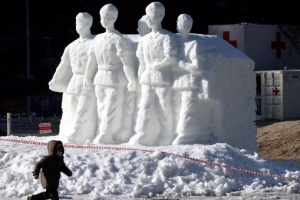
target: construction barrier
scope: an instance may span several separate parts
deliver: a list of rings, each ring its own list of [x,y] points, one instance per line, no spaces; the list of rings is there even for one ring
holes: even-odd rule
[[[51,123],[40,123],[39,126],[39,133],[41,134],[52,133],[52,128]]]

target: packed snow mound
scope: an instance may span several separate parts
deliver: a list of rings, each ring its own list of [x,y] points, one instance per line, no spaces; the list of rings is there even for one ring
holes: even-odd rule
[[[66,148],[64,158],[66,165],[74,172],[72,177],[62,176],[58,190],[60,195],[75,194],[89,194],[89,199],[99,199],[106,196],[117,195],[129,197],[173,197],[206,195],[204,196],[240,195],[245,192],[250,193],[262,188],[275,187],[292,193],[299,192],[300,184],[296,182],[287,180],[248,174],[216,166],[209,165],[174,156],[169,156],[161,152],[169,152],[178,155],[200,159],[225,165],[263,173],[268,173],[283,176],[296,178],[300,177],[300,171],[288,162],[277,162],[263,159],[259,154],[248,150],[234,148],[228,144],[219,143],[211,145],[184,145],[161,147],[153,147],[137,146],[133,148],[155,151],[149,153],[136,150],[111,150],[107,149],[99,150],[72,148]],[[0,195],[6,197],[21,197],[43,191],[39,180],[32,179],[32,171],[36,162],[48,153],[46,146],[24,144],[0,141],[1,146],[0,153]],[[58,136],[44,138],[30,137],[20,138],[26,140],[47,142],[54,139],[59,140]],[[4,139],[20,139],[15,136],[9,136]],[[110,146],[111,147],[130,147],[124,145]]]

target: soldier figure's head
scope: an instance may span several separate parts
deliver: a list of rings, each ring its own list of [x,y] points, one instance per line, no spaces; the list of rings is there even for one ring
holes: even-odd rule
[[[93,21],[93,17],[88,13],[84,12],[83,13],[79,13],[76,17],[76,30],[79,35],[85,34],[86,33],[90,33],[90,29],[92,25]]]
[[[147,16],[145,14],[138,22],[138,28],[137,30],[140,36],[143,36],[151,32],[151,28],[149,28],[146,22],[146,20]]]
[[[118,11],[116,7],[112,4],[105,4],[100,10],[100,14],[101,24],[105,29],[112,28],[114,27],[114,24],[118,16]]]
[[[151,2],[146,8],[146,12],[147,20],[146,20],[148,27],[153,28],[155,26],[160,25],[162,20],[163,20],[165,13],[165,9],[162,3],[158,2]]]
[[[176,28],[179,34],[183,37],[187,37],[189,34],[192,28],[193,22],[193,20],[191,16],[187,14],[182,14],[178,16],[177,21],[177,28]]]

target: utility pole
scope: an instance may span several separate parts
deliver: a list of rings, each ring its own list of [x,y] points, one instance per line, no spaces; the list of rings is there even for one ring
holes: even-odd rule
[[[30,79],[30,40],[29,23],[29,0],[26,0],[26,19],[27,29],[26,33],[27,43],[27,79]],[[30,117],[31,115],[31,97],[29,96],[27,96],[27,117]]]
[[[12,131],[11,126],[12,118],[11,113],[7,113],[7,136],[11,135],[11,129]]]

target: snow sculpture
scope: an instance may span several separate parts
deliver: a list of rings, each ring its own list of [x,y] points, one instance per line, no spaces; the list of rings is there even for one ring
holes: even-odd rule
[[[150,27],[149,29],[149,26],[148,26],[146,21],[147,17],[146,15],[143,15],[141,19],[138,22],[138,28],[137,30],[140,36],[142,37],[146,35],[152,31]]]
[[[106,30],[106,32],[96,36],[91,45],[88,54],[88,60],[86,72],[84,80],[84,85],[88,88],[95,84],[95,92],[97,99],[98,125],[98,134],[94,141],[94,142],[107,144],[127,142],[132,133],[132,120],[134,107],[134,94],[128,94],[128,91],[132,92],[136,90],[136,76],[134,72],[134,66],[135,62],[133,48],[131,42],[113,27],[118,15],[118,10],[113,4],[106,4],[100,9],[101,24]]]
[[[146,22],[146,15],[144,15],[138,22],[138,27],[137,32],[138,30],[139,35],[126,35],[133,43],[134,48],[134,52],[138,51],[137,50],[137,47],[141,38],[142,37],[146,35],[152,31],[151,28],[149,28]],[[137,117],[137,112],[139,109],[141,94],[141,93],[140,89],[137,89],[136,94],[136,102],[134,115],[134,119],[138,118]],[[138,71],[139,61],[137,57],[135,55],[136,59],[136,64],[137,68],[136,71]],[[133,123],[133,127],[137,126],[136,125],[136,120],[134,120]],[[137,87],[140,88],[140,84],[138,84]]]
[[[192,27],[193,21],[190,15],[182,14],[177,18],[177,27],[180,37],[178,40],[179,47],[178,66],[173,68],[173,76],[174,82],[173,86],[174,120],[177,126],[176,131],[178,135],[172,144],[174,145],[179,144],[183,144],[204,143],[208,142],[208,133],[202,129],[205,125],[201,119],[203,115],[202,110],[203,104],[199,101],[203,101],[205,96],[202,84],[202,74],[204,66],[205,56],[203,53],[204,47],[200,44],[189,34]],[[206,118],[211,117],[206,115]]]
[[[152,146],[161,145],[170,145],[174,139],[173,130],[172,104],[171,77],[171,69],[177,54],[176,42],[171,32],[162,29],[161,22],[164,18],[165,10],[164,6],[158,2],[153,2],[146,7],[146,21],[148,26],[152,28],[152,32],[142,37],[139,43],[137,51],[137,56],[139,60],[139,69],[138,71],[139,81],[141,85],[141,97],[135,130],[136,130],[136,135],[132,137],[129,143],[132,144],[139,144]]]
[[[203,78],[209,82],[207,93],[210,101],[204,104],[208,104],[203,112],[204,114],[211,113],[211,118],[207,120],[206,128],[210,130],[210,139],[209,143],[226,143],[237,148],[257,151],[256,140],[256,127],[254,121],[256,120],[255,89],[256,86],[254,68],[254,61],[248,57],[243,53],[221,38],[217,36],[212,36],[196,35],[199,42],[207,46],[207,50],[205,52],[206,58]],[[210,111],[206,110],[210,107]]]
[[[76,17],[76,30],[80,37],[68,45],[65,49],[59,65],[52,79],[49,83],[49,86],[52,91],[63,92],[63,99],[62,104],[63,114],[60,126],[60,135],[68,138],[73,142],[78,143],[82,140],[93,139],[96,128],[94,124],[95,120],[94,107],[88,107],[87,104],[95,105],[95,97],[94,93],[83,92],[83,81],[87,60],[87,52],[91,43],[95,36],[91,34],[90,30],[93,20],[92,16],[87,13],[79,13]],[[87,106],[84,109],[84,114],[82,113],[80,117],[76,114],[77,107]],[[76,138],[74,138],[74,132],[80,132],[81,129],[86,131]],[[73,122],[77,121],[76,130]],[[80,121],[85,121],[85,123],[80,123]],[[82,99],[80,104],[80,99]]]
[[[146,14],[138,22],[138,30],[142,37],[138,35],[123,35],[113,28],[118,14],[117,8],[111,4],[104,5],[100,11],[101,23],[107,32],[98,35],[91,41],[93,37],[88,30],[85,41],[82,33],[78,31],[80,38],[69,45],[62,56],[62,60],[49,84],[51,90],[64,93],[63,108],[63,115],[59,134],[71,143],[84,144],[88,139],[95,144],[121,144],[154,146],[167,145],[227,143],[237,148],[243,148],[256,151],[255,101],[255,83],[254,62],[243,53],[218,36],[195,34],[190,33],[192,25],[192,18],[185,14],[179,16],[177,22],[177,29],[180,34],[173,34],[161,27],[161,22],[164,17],[165,11],[164,6],[158,2],[153,2],[146,7]],[[148,28],[143,28],[143,20],[152,30],[147,35],[144,31]],[[86,24],[87,30],[91,27]]]

